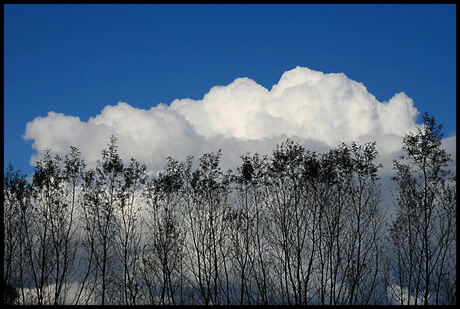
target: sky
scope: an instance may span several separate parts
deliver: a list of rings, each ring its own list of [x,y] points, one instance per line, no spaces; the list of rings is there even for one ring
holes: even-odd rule
[[[89,165],[94,164],[112,133],[119,138],[120,153],[125,160],[132,156],[148,164],[151,169],[159,169],[169,155],[182,160],[188,154],[198,156],[206,151],[221,150],[229,168],[246,151],[268,153],[287,137],[292,137],[313,150],[324,151],[342,142],[376,140],[379,152],[388,160],[399,150],[404,134],[415,129],[425,111],[443,125],[447,148],[455,152],[456,136],[456,5],[421,5],[281,5],[277,4],[255,5],[16,5],[4,5],[4,168],[10,163],[27,175],[33,172],[32,164],[47,147],[59,154],[65,154],[70,145],[78,146]]]

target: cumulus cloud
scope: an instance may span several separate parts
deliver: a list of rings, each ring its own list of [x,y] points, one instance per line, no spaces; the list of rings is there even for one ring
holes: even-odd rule
[[[50,111],[46,117],[38,117],[27,124],[24,139],[33,141],[32,146],[37,152],[31,159],[31,164],[40,157],[44,149],[48,148],[59,154],[65,154],[71,145],[78,147],[90,166],[94,166],[112,133],[119,139],[119,152],[125,160],[133,157],[147,164],[153,172],[160,169],[168,155],[181,160],[188,155],[198,156],[205,152],[223,150],[223,167],[230,168],[239,162],[239,156],[249,151],[266,154],[289,136],[312,150],[325,151],[343,142],[355,141],[359,143],[375,140],[381,156],[388,158],[401,147],[402,137],[417,126],[415,122],[418,114],[411,98],[399,92],[386,102],[379,102],[362,83],[349,79],[344,73],[332,73],[328,74],[303,67],[297,67],[284,73],[276,84],[269,90],[250,78],[238,78],[228,85],[212,87],[201,100],[177,99],[168,105],[160,104],[147,110],[136,108],[120,101],[116,106],[107,106],[96,116],[84,121],[76,117]],[[455,139],[448,141],[449,146],[455,145]]]
[[[326,74],[306,68],[298,67],[284,73],[278,83],[270,91],[249,78],[239,78],[227,86],[215,86],[200,100],[183,99],[173,101],[169,110],[178,112],[195,127],[199,134],[209,137],[219,134],[245,140],[278,136],[282,133],[323,142],[329,145],[335,145],[343,141],[349,141],[364,135],[391,134],[402,135],[409,130],[414,128],[416,118],[418,113],[409,97],[403,93],[397,94],[387,102],[381,103],[369,92],[363,84],[352,80],[342,73]]]

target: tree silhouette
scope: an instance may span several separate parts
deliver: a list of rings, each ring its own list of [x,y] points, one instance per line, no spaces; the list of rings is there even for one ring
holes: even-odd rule
[[[117,139],[112,136],[94,168],[87,168],[79,150],[72,146],[63,159],[47,149],[35,164],[35,172],[29,178],[9,165],[4,174],[4,270],[5,304],[67,304],[176,305],[180,304],[233,305],[273,304],[302,305],[456,304],[456,174],[448,168],[452,158],[442,147],[441,127],[426,113],[417,131],[407,134],[402,143],[403,154],[394,161],[394,180],[397,187],[396,212],[389,217],[381,202],[378,157],[375,141],[361,145],[343,143],[324,153],[313,152],[289,138],[267,155],[245,154],[234,171],[223,172],[221,168],[221,151],[206,153],[196,160],[190,156],[180,162],[168,156],[164,168],[155,175],[148,175],[147,166],[133,158],[125,165],[118,151]]]
[[[407,134],[403,142],[404,153],[399,159],[394,161],[394,167],[396,174],[393,179],[398,183],[398,206],[397,215],[392,226],[391,237],[396,254],[395,273],[399,286],[407,289],[407,303],[412,302],[410,297],[414,298],[413,304],[451,304],[455,302],[453,295],[456,291],[455,284],[455,234],[456,216],[455,207],[456,203],[455,176],[447,169],[447,165],[451,160],[450,156],[441,146],[442,136],[441,125],[437,125],[434,118],[425,113],[423,117],[423,124],[416,132]]]

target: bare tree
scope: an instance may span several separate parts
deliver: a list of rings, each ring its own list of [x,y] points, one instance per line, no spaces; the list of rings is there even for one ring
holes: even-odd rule
[[[453,247],[455,246],[455,233],[454,228],[456,220],[455,204],[456,206],[455,178],[447,168],[450,156],[441,146],[442,135],[441,126],[436,124],[434,118],[425,113],[422,128],[418,128],[417,132],[407,134],[403,141],[403,149],[405,153],[399,159],[394,161],[394,168],[396,172],[394,179],[398,185],[398,208],[391,232],[391,238],[395,254],[393,275],[400,289],[399,302],[430,304],[454,304],[456,299],[451,296],[456,289],[456,282],[450,271],[455,269],[455,256]]]
[[[334,190],[333,186],[335,182],[334,164],[331,158],[331,153],[327,155],[319,155],[315,153],[306,153],[303,165],[302,173],[305,188],[302,192],[304,199],[306,199],[309,220],[307,236],[307,244],[310,248],[306,267],[306,273],[304,281],[304,297],[305,303],[318,303],[325,304],[326,298],[326,284],[327,282],[325,273],[326,269],[326,249],[331,247],[325,245],[325,238],[328,230],[325,225],[325,220],[335,219],[334,214],[329,218],[327,214],[327,210],[330,206],[330,201],[334,195]],[[335,287],[335,282],[331,279],[332,291]],[[334,237],[329,237],[330,244]]]
[[[96,290],[96,295],[102,305],[106,304],[112,298],[117,296],[114,294],[116,286],[114,286],[116,280],[115,275],[117,265],[115,249],[115,239],[113,236],[117,234],[117,219],[116,212],[120,202],[119,195],[123,187],[124,175],[124,165],[117,151],[116,138],[112,136],[107,149],[102,150],[102,158],[98,163],[96,169],[88,171],[85,177],[85,190],[83,207],[86,224],[87,239],[91,258],[94,258],[95,268],[93,279],[93,283]]]
[[[117,254],[123,269],[120,281],[121,292],[123,296],[123,302],[127,305],[136,305],[136,301],[140,290],[140,276],[138,268],[140,261],[141,247],[142,225],[139,216],[140,207],[139,202],[146,179],[146,166],[138,162],[132,157],[130,164],[123,171],[123,185],[117,193],[117,197],[118,201],[116,209],[118,226],[117,227],[117,233],[115,233]]]
[[[239,293],[236,297],[239,301],[239,305],[251,304],[253,296],[250,278],[251,265],[253,264],[254,251],[252,246],[252,242],[254,235],[254,229],[253,206],[250,199],[249,187],[254,171],[249,156],[242,156],[243,162],[242,166],[237,169],[238,174],[231,178],[236,192],[235,203],[234,209],[231,209],[224,220],[228,226],[229,248],[233,273],[232,281],[239,285],[236,289]]]
[[[391,222],[381,208],[376,143],[342,145],[322,154],[312,152],[290,139],[280,145],[268,156],[245,154],[235,172],[223,173],[220,166],[220,152],[202,154],[195,169],[192,156],[181,162],[168,158],[164,169],[147,181],[147,167],[134,159],[126,167],[118,154],[117,139],[112,136],[96,167],[88,170],[77,148],[72,147],[64,160],[47,150],[38,162],[31,183],[10,165],[4,175],[4,234],[5,240],[4,283],[21,292],[15,302],[21,304],[121,304],[128,305],[225,304],[356,305],[392,303],[391,296],[398,304],[456,304],[456,175],[447,168],[451,158],[441,146],[442,132],[433,118],[425,114],[421,128],[403,138],[403,156],[394,161],[395,179],[398,186],[397,212]],[[77,280],[79,287],[73,299],[69,292]]]
[[[351,168],[349,150],[343,143],[341,146],[328,152],[321,157],[320,161],[318,176],[318,183],[313,191],[313,195],[316,195],[318,213],[317,218],[317,251],[318,257],[315,275],[315,280],[317,288],[317,302],[323,305],[326,304],[332,305],[344,303],[345,270],[346,266],[344,252],[344,246],[346,237],[345,233],[345,226],[347,219],[347,207],[349,200],[349,186],[347,181]]]
[[[63,189],[62,193],[64,194],[62,204],[56,204],[52,207],[51,220],[51,233],[53,241],[56,263],[55,277],[54,282],[55,286],[54,290],[54,304],[67,304],[67,294],[75,274],[75,258],[79,244],[79,240],[76,234],[78,228],[76,219],[78,204],[78,187],[81,183],[82,171],[85,167],[85,164],[81,158],[79,150],[75,147],[71,147],[69,153],[65,156],[61,173],[61,178]]]
[[[148,219],[147,223],[148,231],[146,235],[148,241],[144,247],[142,260],[144,281],[148,289],[150,297],[150,303],[155,304],[166,305],[183,303],[184,275],[182,267],[184,262],[184,246],[185,232],[183,228],[181,208],[183,201],[183,196],[181,191],[183,184],[182,174],[183,170],[182,164],[168,157],[165,171],[160,173],[157,178],[152,180],[145,189],[144,194],[148,207]]]
[[[33,206],[32,210],[29,214],[31,220],[24,218],[26,220],[27,254],[37,298],[38,304],[44,304],[50,302],[56,304],[59,300],[61,271],[62,262],[61,260],[62,234],[60,235],[62,228],[67,222],[64,214],[66,207],[64,181],[60,165],[62,159],[58,156],[52,157],[48,149],[42,159],[36,162],[32,183],[33,193]],[[51,284],[55,284],[54,295],[50,295]]]
[[[4,199],[3,203],[4,211],[4,241],[5,245],[4,252],[4,284],[19,290],[18,298],[11,302],[26,303],[24,291],[25,285],[28,285],[26,275],[27,263],[26,265],[25,238],[25,230],[26,216],[31,206],[31,187],[26,178],[19,170],[15,170],[13,166],[9,164],[3,179],[4,183],[4,191],[3,189]]]
[[[382,279],[382,270],[380,266],[383,260],[382,247],[382,236],[385,220],[385,216],[380,209],[379,205],[380,199],[380,188],[378,182],[377,171],[380,166],[374,163],[377,153],[374,142],[359,146],[352,142],[350,151],[352,168],[349,181],[350,185],[350,203],[347,228],[349,242],[342,245],[348,245],[348,256],[347,263],[348,304],[380,304],[383,288],[378,286]]]
[[[260,157],[257,153],[253,155],[248,154],[241,157],[243,163],[237,169],[237,173],[232,176],[233,205],[225,218],[230,241],[228,244],[231,257],[232,269],[232,283],[235,294],[234,301],[243,304],[264,304],[275,303],[277,289],[274,284],[270,275],[273,258],[269,254],[267,233],[269,224],[266,210],[267,194],[265,188],[268,178],[267,171],[269,163],[266,156]]]
[[[277,261],[274,270],[279,279],[281,296],[286,304],[305,305],[308,286],[304,283],[308,281],[312,271],[308,267],[309,261],[312,257],[312,248],[309,244],[309,234],[308,226],[311,222],[310,218],[311,212],[304,194],[309,191],[309,187],[304,180],[303,172],[306,150],[301,146],[289,139],[273,152],[273,158],[269,167],[269,181],[266,186],[268,200],[267,209],[272,223],[269,228],[270,243]]]
[[[198,289],[201,300],[204,304],[215,304],[230,303],[230,295],[228,255],[225,236],[226,231],[223,221],[228,211],[226,203],[229,187],[229,179],[223,175],[219,166],[220,150],[217,154],[211,153],[203,155],[200,159],[200,165],[198,169],[192,172],[190,168],[186,174],[185,194],[186,198],[185,205],[187,225],[190,230],[191,243],[187,250],[188,261],[187,266],[192,275]]]

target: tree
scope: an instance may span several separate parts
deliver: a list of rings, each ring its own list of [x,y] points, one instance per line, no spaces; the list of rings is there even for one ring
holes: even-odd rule
[[[383,227],[386,219],[379,206],[380,200],[380,188],[378,183],[377,170],[382,165],[377,165],[373,162],[377,156],[376,143],[372,142],[361,146],[351,143],[351,161],[352,167],[349,181],[350,189],[350,204],[346,228],[348,232],[348,260],[347,278],[348,284],[348,304],[378,304],[382,302],[382,294],[383,288],[378,286],[382,279],[383,270],[381,267],[383,259]]]
[[[229,230],[231,234],[230,250],[233,260],[235,277],[233,282],[239,282],[239,294],[237,298],[240,304],[262,304],[266,305],[274,302],[277,290],[270,273],[272,258],[269,254],[267,236],[269,221],[266,209],[267,194],[265,187],[268,180],[267,172],[269,164],[267,156],[259,156],[257,153],[253,155],[248,154],[241,157],[243,163],[237,169],[237,173],[232,178],[235,200],[234,207],[228,214],[225,220],[229,226]]]
[[[118,194],[119,203],[117,208],[119,225],[117,235],[117,251],[123,267],[122,285],[125,304],[136,304],[136,300],[140,291],[140,286],[138,268],[141,248],[142,224],[139,215],[141,208],[138,201],[141,197],[142,191],[147,177],[146,173],[147,167],[143,164],[141,164],[132,158],[129,166],[126,167],[123,172],[124,181],[123,186]]]
[[[226,203],[229,191],[229,177],[223,174],[219,166],[220,156],[220,150],[217,154],[211,153],[204,154],[200,159],[199,168],[192,172],[190,166],[186,169],[184,190],[185,196],[185,206],[187,225],[190,233],[191,241],[188,248],[188,267],[196,284],[201,300],[205,304],[215,304],[230,303],[230,295],[228,253],[226,241],[226,231],[223,221],[228,211],[228,207]]]
[[[42,159],[36,162],[32,181],[33,203],[32,213],[29,214],[31,220],[26,228],[27,248],[29,262],[32,267],[32,275],[39,304],[44,304],[50,301],[53,305],[61,302],[61,293],[64,282],[66,278],[68,264],[63,265],[63,260],[68,258],[67,252],[63,252],[68,248],[68,235],[65,234],[69,223],[67,213],[67,206],[65,187],[65,180],[63,176],[61,166],[62,158],[57,156],[51,157],[50,150],[46,150]],[[52,283],[54,286],[54,292],[48,291]],[[62,253],[67,255],[65,258]]]
[[[302,176],[303,163],[306,155],[306,149],[289,139],[273,151],[273,156],[268,169],[268,176],[269,180],[266,184],[267,196],[267,211],[272,223],[268,228],[269,244],[277,262],[274,269],[279,281],[282,301],[288,304],[302,305],[306,304],[306,288],[305,283],[310,275],[306,267],[311,247],[307,245],[308,241],[308,228],[310,216],[305,197],[303,192],[308,191]]]
[[[156,304],[157,298],[160,305],[183,304],[184,274],[183,269],[185,232],[183,224],[182,204],[184,200],[182,192],[183,184],[183,164],[168,157],[164,172],[159,173],[158,177],[147,184],[144,194],[148,207],[147,234],[147,241],[144,246],[142,263],[144,281],[148,289],[151,304]]]
[[[24,236],[25,250],[31,277],[34,283],[35,295],[39,304],[63,304],[67,302],[67,293],[74,274],[75,266],[75,258],[78,246],[78,240],[75,236],[77,226],[75,221],[77,204],[76,197],[76,189],[78,184],[79,170],[84,165],[76,148],[72,147],[70,152],[63,161],[61,157],[57,156],[52,157],[49,150],[45,151],[43,158],[36,162],[31,187],[32,198],[30,207],[21,209]]]
[[[9,164],[3,180],[4,184],[4,191],[3,189],[4,199],[3,203],[4,211],[4,239],[5,243],[4,254],[4,283],[6,287],[16,288],[20,288],[22,302],[25,303],[24,286],[28,285],[26,272],[28,269],[26,262],[25,232],[26,216],[31,206],[31,187],[27,180],[26,176],[19,171],[14,169],[13,165]],[[9,294],[8,302],[16,300],[13,294]]]
[[[442,135],[441,125],[437,125],[434,118],[425,113],[423,117],[423,123],[416,132],[407,134],[403,141],[403,149],[404,153],[399,159],[394,161],[394,169],[397,173],[393,178],[398,185],[398,209],[393,224],[390,236],[395,253],[394,262],[394,277],[401,291],[406,290],[408,295],[399,294],[399,301],[428,304],[450,304],[455,303],[455,299],[452,295],[456,291],[455,270],[455,234],[456,216],[455,207],[456,203],[455,182],[455,176],[446,167],[451,160],[450,156],[441,146]]]
[[[254,214],[255,205],[252,204],[252,197],[250,191],[250,185],[254,180],[254,168],[249,155],[241,157],[243,161],[242,166],[237,168],[237,175],[232,175],[233,188],[235,191],[235,207],[231,209],[224,219],[230,240],[229,245],[233,275],[232,281],[240,285],[235,289],[240,292],[236,296],[240,305],[249,304],[253,303],[254,292],[251,286],[251,267],[254,263],[254,259],[255,253],[252,244],[254,236],[255,225]]]
[[[194,168],[192,156],[181,162],[168,157],[163,170],[148,178],[146,166],[132,158],[126,166],[118,153],[117,140],[113,135],[95,168],[87,169],[78,149],[72,146],[65,157],[55,156],[48,149],[37,163],[31,179],[9,166],[4,175],[4,229],[5,251],[3,285],[7,289],[4,302],[18,304],[122,304],[126,305],[225,304],[357,305],[391,303],[390,296],[399,304],[456,304],[456,174],[448,169],[452,158],[441,146],[442,134],[433,117],[425,114],[418,131],[407,134],[403,141],[403,155],[394,161],[394,180],[397,185],[397,209],[391,221],[381,209],[376,144],[342,144],[325,153],[312,152],[290,139],[277,146],[270,155],[246,154],[235,171],[222,172],[220,165],[221,153],[204,153]],[[74,298],[69,297],[76,281],[79,286]]]
[[[55,280],[54,304],[65,304],[67,299],[67,293],[74,275],[76,254],[79,246],[79,240],[77,236],[78,225],[76,223],[77,210],[79,206],[78,197],[78,187],[81,183],[82,171],[86,166],[77,147],[71,147],[69,152],[65,157],[61,171],[63,191],[63,200],[61,205],[56,204],[51,217],[52,223],[52,235],[56,261]]]
[[[102,159],[98,160],[96,168],[87,172],[85,176],[84,193],[84,201],[83,206],[85,221],[85,227],[87,234],[88,247],[90,251],[90,256],[94,258],[95,266],[94,279],[93,283],[97,292],[96,296],[100,299],[100,303],[103,305],[117,297],[115,284],[116,278],[116,268],[121,266],[116,264],[115,238],[112,236],[117,234],[118,230],[116,213],[120,203],[119,197],[123,189],[124,173],[124,165],[118,153],[115,136],[111,136],[108,148],[102,151]]]

